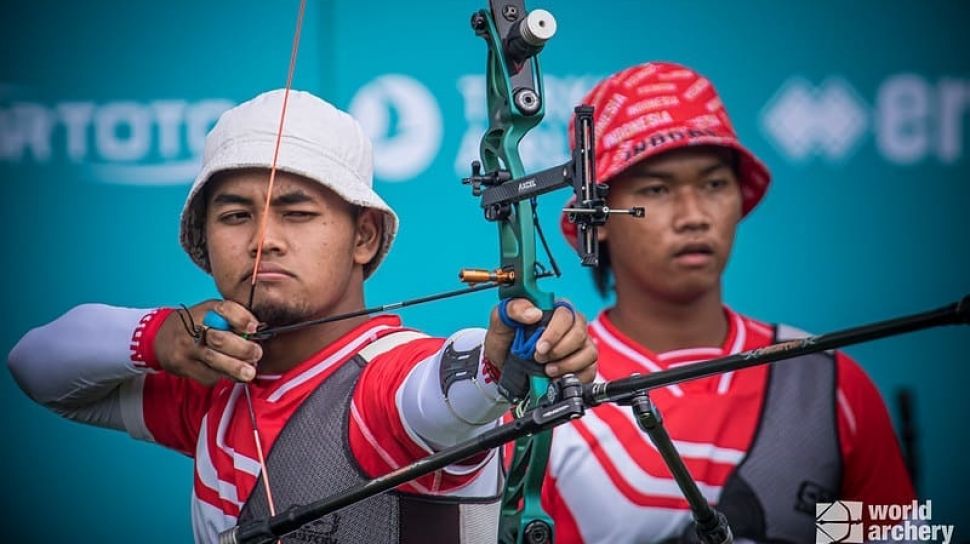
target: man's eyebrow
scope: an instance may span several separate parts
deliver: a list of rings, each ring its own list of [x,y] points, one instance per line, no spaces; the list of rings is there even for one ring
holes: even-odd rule
[[[670,180],[676,176],[673,173],[662,170],[654,170],[649,167],[639,169],[634,171],[634,174],[639,177],[649,177]],[[730,164],[722,160],[717,160],[717,161],[700,169],[696,174],[700,176],[705,176],[723,168],[731,168]]]
[[[278,195],[272,199],[271,204],[275,206],[283,206],[308,202],[312,202],[313,198],[305,192],[299,189]],[[217,194],[212,201],[213,204],[237,205],[250,206],[254,205],[254,200],[248,197],[229,192],[223,192]]]
[[[249,206],[253,205],[253,200],[247,197],[233,193],[223,192],[217,194],[212,201],[213,204],[235,204]]]
[[[280,194],[273,198],[271,204],[275,206],[282,206],[303,203],[315,201],[309,194],[299,189],[297,189],[286,193]]]
[[[718,160],[718,161],[702,169],[699,173],[701,176],[706,175],[723,168],[731,169],[731,165],[727,162],[722,160]]]

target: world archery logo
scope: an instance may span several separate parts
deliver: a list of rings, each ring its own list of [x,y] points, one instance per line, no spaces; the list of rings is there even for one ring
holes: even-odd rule
[[[864,530],[862,516],[864,503],[856,501],[840,501],[825,503],[821,502],[816,504],[816,544],[847,543],[864,543]]]
[[[829,503],[819,501],[816,505],[816,544],[878,542],[940,542],[947,544],[952,543],[955,526],[951,524],[933,524],[932,500],[921,501],[914,500],[906,504],[866,504],[856,501],[839,501]],[[863,523],[863,511],[867,514],[868,522]]]

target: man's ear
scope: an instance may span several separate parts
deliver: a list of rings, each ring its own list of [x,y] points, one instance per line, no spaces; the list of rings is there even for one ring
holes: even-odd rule
[[[355,242],[353,254],[355,263],[365,265],[373,260],[380,248],[383,230],[383,217],[381,212],[372,208],[362,208],[357,216]]]

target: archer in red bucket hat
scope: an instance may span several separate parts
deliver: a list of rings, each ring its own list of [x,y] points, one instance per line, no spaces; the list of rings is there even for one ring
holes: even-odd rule
[[[596,85],[582,102],[594,106],[596,180],[600,183],[607,183],[629,167],[648,158],[673,150],[690,146],[707,145],[723,147],[737,152],[738,174],[742,196],[742,214],[746,215],[758,204],[766,192],[771,176],[766,166],[740,143],[724,105],[711,82],[693,70],[674,63],[651,62],[626,69],[610,76]],[[576,227],[563,216],[561,226],[566,237],[575,248],[576,242]]]
[[[615,291],[615,302],[590,323],[590,336],[598,346],[600,379],[612,380],[669,369],[758,348],[804,334],[790,326],[763,322],[733,311],[722,300],[722,276],[732,249],[737,224],[761,201],[771,179],[768,169],[740,142],[713,83],[695,71],[679,64],[652,62],[622,70],[598,83],[582,102],[594,106],[596,181],[610,185],[607,203],[613,209],[644,207],[645,216],[615,215],[600,230],[600,263],[593,276],[603,296]],[[737,540],[761,542],[812,542],[816,535],[816,505],[843,499],[878,504],[909,504],[915,496],[884,405],[875,386],[855,362],[841,352],[826,352],[771,366],[759,366],[650,391],[667,429],[704,497],[726,516]],[[556,429],[549,467],[550,486],[544,487],[544,506],[555,521],[556,543],[693,542],[689,507],[656,449],[639,430],[630,409],[602,404],[586,417]],[[576,227],[563,217],[562,228],[568,240],[576,246]]]

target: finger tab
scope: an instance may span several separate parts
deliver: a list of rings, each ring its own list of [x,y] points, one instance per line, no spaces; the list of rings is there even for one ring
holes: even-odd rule
[[[217,312],[213,310],[208,310],[203,319],[203,325],[207,326],[211,328],[226,331],[230,330],[230,325],[227,319]]]

